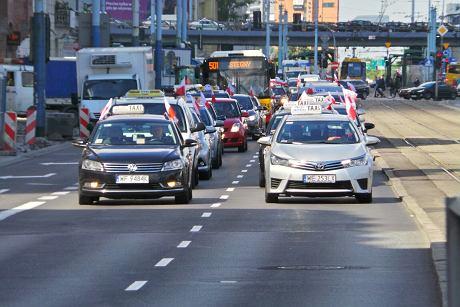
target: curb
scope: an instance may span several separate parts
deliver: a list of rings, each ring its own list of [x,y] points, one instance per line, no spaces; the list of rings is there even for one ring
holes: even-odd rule
[[[399,178],[395,174],[378,151],[374,149],[378,158],[375,163],[380,166],[385,175],[389,178],[392,188],[395,193],[402,201],[406,207],[415,217],[424,234],[425,234],[430,243],[431,255],[432,261],[435,269],[442,298],[442,307],[448,307],[447,284],[447,261],[446,238],[445,234],[434,224],[423,209],[419,206],[414,198],[410,196]]]
[[[37,157],[42,156],[46,154],[55,152],[65,148],[71,143],[67,141],[66,142],[54,145],[49,146],[41,149],[35,150],[28,152],[16,157],[9,159],[6,161],[1,161],[1,157],[0,160],[0,167],[3,167],[15,164],[27,160]]]

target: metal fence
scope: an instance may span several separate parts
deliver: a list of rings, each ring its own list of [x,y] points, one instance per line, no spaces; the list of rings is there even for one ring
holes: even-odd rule
[[[452,198],[447,200],[447,248],[448,270],[448,305],[454,307],[460,306],[460,197]]]
[[[4,120],[6,109],[7,100],[6,95],[6,89],[7,81],[6,76],[1,73],[0,74],[0,150],[3,149],[3,145],[4,127]]]

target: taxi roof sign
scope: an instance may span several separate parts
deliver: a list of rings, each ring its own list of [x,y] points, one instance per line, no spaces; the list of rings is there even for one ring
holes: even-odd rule
[[[140,114],[144,114],[144,106],[141,104],[134,104],[130,105],[119,105],[113,106],[112,111],[112,115],[121,115]]]
[[[125,97],[130,98],[148,98],[165,97],[165,95],[163,91],[159,90],[130,90],[126,93]]]
[[[309,104],[307,105],[297,105],[292,107],[291,110],[291,114],[294,115],[304,115],[321,114],[322,112],[322,106],[318,104]]]

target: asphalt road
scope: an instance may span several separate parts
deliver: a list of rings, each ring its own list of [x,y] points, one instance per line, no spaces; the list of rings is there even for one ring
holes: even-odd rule
[[[440,305],[439,294],[427,242],[411,215],[395,197],[386,179],[379,170],[375,171],[374,193],[375,201],[371,204],[358,204],[352,198],[324,199],[286,199],[278,204],[265,205],[263,189],[258,188],[257,144],[251,141],[248,153],[226,152],[223,166],[210,181],[201,181],[190,205],[173,205],[171,199],[144,201],[104,200],[95,206],[79,206],[77,202],[77,163],[80,151],[70,147],[54,153],[0,169],[0,244],[0,306],[435,306]]]

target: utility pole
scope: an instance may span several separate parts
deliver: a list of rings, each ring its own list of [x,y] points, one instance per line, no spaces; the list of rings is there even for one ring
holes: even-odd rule
[[[101,43],[100,36],[100,0],[93,0],[92,3],[92,43],[93,47],[100,47]],[[41,3],[44,0],[40,0]]]
[[[189,16],[187,8],[188,4],[187,6],[188,1],[186,0],[181,0],[183,1],[182,8],[182,20],[183,18],[182,25],[182,31],[181,35],[182,41],[186,42],[187,41],[187,37],[188,21]]]
[[[178,47],[179,48],[182,41],[182,36],[181,38],[182,30],[182,25],[183,19],[182,15],[183,11],[182,7],[183,1],[181,0],[177,0],[176,3],[176,16],[177,20],[176,29],[176,47]]]
[[[139,46],[139,20],[139,0],[132,0],[132,45],[135,46]]]
[[[155,75],[155,89],[161,89],[161,79],[162,57],[162,30],[161,26],[162,20],[163,0],[155,0],[156,2],[155,9],[156,7],[156,32],[155,51],[154,55]]]
[[[284,58],[283,53],[283,24],[282,19],[283,21],[283,11],[282,13],[283,7],[281,3],[279,5],[279,9],[278,28],[278,65],[279,69],[282,69],[282,62]]]
[[[34,73],[34,104],[37,109],[37,116],[36,137],[44,137],[46,134],[46,112],[45,103],[46,69],[46,39],[47,33],[45,33],[46,29],[46,16],[44,8],[44,0],[35,0],[35,4],[32,30],[34,38],[33,41],[34,43],[32,47],[33,49]]]
[[[284,23],[283,36],[284,48],[283,53],[284,59],[289,59],[288,52],[288,14],[287,10],[285,10],[284,15]]]
[[[315,74],[319,74],[318,65],[318,12],[319,6],[318,1],[320,0],[313,0],[314,2],[314,28],[315,32],[314,43],[314,72]]]
[[[150,5],[150,42],[152,47],[154,46],[155,38],[154,40],[155,27],[155,22],[154,24],[155,17],[154,19],[155,13],[155,0],[151,0]]]
[[[265,54],[268,60],[270,57],[270,0],[263,0],[264,2],[265,25],[266,33],[265,50]]]

